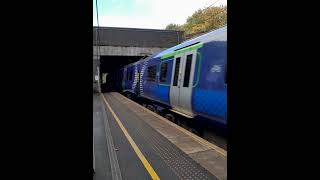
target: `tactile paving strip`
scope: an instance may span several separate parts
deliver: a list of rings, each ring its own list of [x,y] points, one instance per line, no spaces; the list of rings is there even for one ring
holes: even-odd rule
[[[143,151],[143,146],[150,146],[154,151],[177,176],[181,179],[187,180],[200,179],[206,180],[207,179],[218,179],[201,166],[186,154],[179,149],[173,144],[156,131],[146,123],[142,120],[134,113],[117,99],[111,95],[106,95],[107,99],[112,106],[114,110],[128,130],[131,135],[135,140],[144,141],[145,143],[139,145],[142,147],[141,151]],[[130,114],[130,118],[121,118],[124,113]],[[149,152],[143,152],[147,155]]]

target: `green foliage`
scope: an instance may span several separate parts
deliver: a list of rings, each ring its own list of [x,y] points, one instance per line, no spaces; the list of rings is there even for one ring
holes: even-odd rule
[[[178,31],[182,30],[180,25],[171,23],[172,24],[167,25],[165,29],[168,30],[174,30]]]
[[[220,27],[227,24],[227,6],[223,6],[219,7],[211,7],[203,9],[200,9],[195,12],[194,12],[192,16],[188,17],[186,23],[182,25],[172,24],[167,25],[166,29],[184,31],[185,35],[187,39],[209,31]]]

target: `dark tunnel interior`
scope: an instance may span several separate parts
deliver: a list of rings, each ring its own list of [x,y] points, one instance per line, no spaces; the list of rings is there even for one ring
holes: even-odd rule
[[[100,59],[100,67],[101,87],[101,91],[104,92],[112,91],[116,91],[113,78],[111,78],[113,74],[114,74],[116,70],[120,69],[124,66],[131,63],[135,62],[144,57],[142,56],[101,56]],[[105,80],[104,77],[104,76],[106,76]]]

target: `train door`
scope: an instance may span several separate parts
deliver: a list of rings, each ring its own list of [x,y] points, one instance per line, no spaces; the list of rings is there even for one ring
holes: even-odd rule
[[[170,93],[170,101],[174,111],[175,110],[178,111],[190,116],[193,116],[192,107],[192,92],[194,75],[196,60],[196,50],[195,50],[177,55],[174,58],[173,73],[171,82]]]
[[[178,110],[179,110],[179,100],[180,92],[179,87],[180,89],[180,82],[179,84],[181,71],[182,67],[181,69],[182,54],[179,55],[177,55],[174,57],[173,68],[171,80],[170,91],[170,102],[173,109]]]

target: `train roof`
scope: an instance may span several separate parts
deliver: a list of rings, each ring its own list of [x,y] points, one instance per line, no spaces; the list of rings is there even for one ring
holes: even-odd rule
[[[136,62],[132,63],[129,64],[124,67],[126,67],[154,58],[160,57],[173,52],[176,50],[184,48],[194,44],[200,43],[204,43],[214,41],[227,41],[227,25],[225,25],[225,26],[218,29],[214,30],[189,40],[170,48],[163,51],[159,52],[147,57],[148,58],[143,58]]]
[[[155,53],[149,56],[141,58],[141,59],[135,62],[125,65],[124,67],[128,67],[134,65],[135,65],[142,62],[152,58],[158,54],[160,52],[156,53]]]
[[[157,54],[155,57],[160,57],[164,55],[169,54],[175,51],[176,50],[184,48],[197,43],[204,43],[214,41],[227,41],[227,25],[223,27],[215,30],[213,30],[207,33],[184,42],[180,44],[165,50]]]

